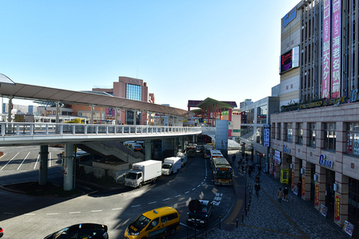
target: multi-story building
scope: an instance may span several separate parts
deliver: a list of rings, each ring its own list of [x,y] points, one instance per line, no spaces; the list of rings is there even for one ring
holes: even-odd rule
[[[268,172],[269,164],[269,136],[270,114],[279,111],[279,97],[269,96],[255,102],[253,102],[250,100],[240,103],[241,107],[240,109],[241,113],[241,132],[240,141],[242,145],[242,154],[247,153],[252,160],[255,164],[260,165],[264,172]]]
[[[333,219],[337,225],[342,226],[348,222],[358,226],[359,220],[359,106],[357,95],[359,84],[359,55],[358,51],[359,27],[358,21],[359,11],[359,0],[302,0],[287,14],[281,20],[280,97],[281,112],[271,115],[271,172],[284,183],[291,185],[292,190],[305,200],[313,202],[313,206],[322,214]]]

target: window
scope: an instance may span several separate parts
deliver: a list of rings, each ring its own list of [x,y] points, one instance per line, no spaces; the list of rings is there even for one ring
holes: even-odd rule
[[[309,123],[309,146],[314,147],[316,147],[316,123]]]
[[[276,134],[275,127],[275,123],[273,123],[271,127],[272,131],[271,129],[271,133],[272,139],[275,139],[275,132]]]
[[[359,181],[352,178],[349,178],[349,188],[348,203],[349,221],[353,223],[353,222],[357,222],[359,219]]]
[[[277,124],[278,128],[278,140],[281,140],[281,123],[279,123]]]
[[[335,151],[336,143],[336,123],[324,123],[324,149],[332,150]]]
[[[286,137],[285,141],[291,143],[292,141],[293,134],[292,123],[285,123],[284,126],[285,128],[284,129],[286,136]]]
[[[347,130],[346,147],[346,152],[349,154],[358,155],[359,157],[359,122],[355,122],[357,123],[348,123],[347,126]]]
[[[242,123],[246,123],[253,124],[254,122],[254,109],[249,109],[251,110],[247,110],[243,112],[242,113]]]
[[[262,145],[263,143],[263,127],[257,127],[256,132],[256,143],[257,143]]]
[[[297,123],[297,144],[302,145],[303,145],[303,123]]]
[[[126,98],[129,99],[134,100],[141,101],[142,97],[142,87],[139,85],[127,84],[126,89]]]
[[[257,124],[266,124],[267,115],[268,113],[267,109],[267,105],[259,107],[257,107]]]

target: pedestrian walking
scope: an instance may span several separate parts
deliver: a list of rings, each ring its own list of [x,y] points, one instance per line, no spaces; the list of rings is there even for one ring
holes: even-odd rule
[[[281,188],[279,188],[279,190],[277,192],[278,202],[281,202],[283,197],[283,193]]]
[[[288,188],[289,187],[285,186],[283,191],[284,195],[284,201],[288,202],[288,192],[289,194]]]
[[[257,182],[255,185],[256,196],[259,197],[260,184]]]

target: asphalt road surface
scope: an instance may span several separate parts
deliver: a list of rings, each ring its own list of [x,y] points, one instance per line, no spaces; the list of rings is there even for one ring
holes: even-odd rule
[[[5,230],[4,238],[42,238],[52,232],[73,224],[88,222],[106,224],[109,228],[109,238],[122,238],[127,226],[142,213],[163,206],[170,206],[176,208],[180,213],[181,229],[173,236],[167,238],[186,238],[194,235],[194,229],[187,226],[186,222],[189,202],[193,199],[206,199],[214,202],[215,207],[208,227],[212,227],[217,223],[220,216],[223,218],[228,212],[234,201],[233,188],[228,186],[215,186],[208,159],[204,159],[199,152],[195,158],[189,158],[188,162],[176,175],[162,176],[153,184],[149,184],[137,189],[119,187],[111,190],[100,190],[87,187],[88,194],[73,198],[36,197],[0,190],[1,203],[0,210],[0,226]],[[15,147],[0,150],[6,153],[0,160],[0,184],[4,184],[18,180],[29,179],[36,176],[37,172],[35,165],[39,147]],[[62,177],[57,159],[51,156],[52,165],[47,176],[61,183]],[[49,148],[51,155],[56,155],[62,150]],[[200,229],[196,233],[203,232],[207,229]]]

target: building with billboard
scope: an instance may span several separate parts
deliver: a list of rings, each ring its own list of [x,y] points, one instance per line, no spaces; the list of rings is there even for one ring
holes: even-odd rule
[[[346,224],[359,225],[359,101],[358,93],[359,81],[359,54],[357,48],[359,36],[359,24],[357,24],[359,0],[302,0],[281,19],[281,46],[279,70],[280,76],[280,112],[271,115],[270,172],[283,183],[290,185],[293,191],[307,201],[312,202],[314,207],[325,216],[331,218],[339,227]]]

